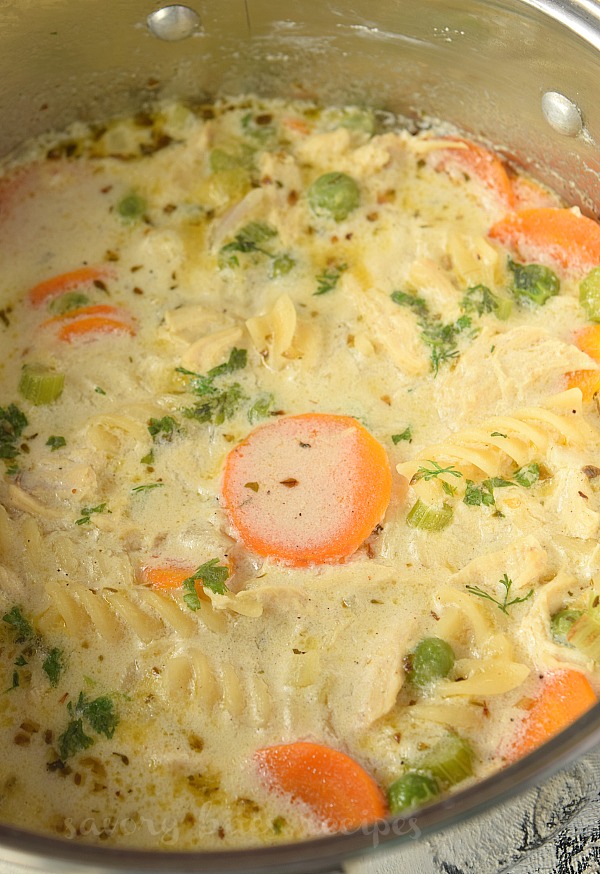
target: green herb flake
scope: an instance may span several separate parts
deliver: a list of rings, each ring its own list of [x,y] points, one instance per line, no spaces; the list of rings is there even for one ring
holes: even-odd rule
[[[495,598],[480,588],[481,587],[467,585],[466,588],[469,593],[490,601],[496,605],[505,615],[508,615],[508,608],[514,605],[527,601],[533,594],[533,587],[525,596],[515,598],[509,601],[510,592],[513,582],[505,573],[499,583],[505,589],[503,601],[501,601]]]
[[[392,442],[396,445],[403,441],[412,442],[412,431],[409,425],[403,432],[391,435]]]
[[[24,429],[28,425],[28,421],[24,413],[14,404],[10,404],[7,408],[0,407],[0,459],[12,459],[16,458],[20,451],[17,445]]]
[[[335,289],[343,272],[348,269],[348,265],[344,263],[325,268],[316,278],[317,284],[317,289],[314,293],[314,296],[319,296],[327,293]]]
[[[101,395],[106,395],[106,391],[101,388],[100,386],[96,386],[94,390],[95,392]]]
[[[78,718],[70,721],[65,731],[60,736],[58,740],[58,745],[60,757],[64,761],[74,755],[83,750],[88,748],[94,744],[94,740],[84,732],[82,719]]]
[[[495,437],[507,438],[509,436],[506,434],[501,432],[493,431],[495,432],[491,432],[490,436]]]
[[[113,737],[116,728],[120,720],[118,715],[115,711],[112,699],[108,696],[104,695],[90,701],[82,691],[80,693],[75,707],[70,701],[68,705],[69,714],[73,717],[84,717],[96,733],[102,734],[109,739]]]
[[[132,488],[131,491],[137,493],[145,491],[149,491],[154,489],[164,487],[164,483],[160,482],[155,482],[153,483],[143,484]]]
[[[531,463],[520,468],[512,475],[516,483],[525,488],[529,488],[539,481],[540,475],[540,469],[538,463]]]
[[[49,652],[42,664],[43,669],[47,675],[51,685],[55,688],[58,684],[59,678],[65,667],[63,655],[63,651],[58,648],[52,648]]]
[[[260,420],[269,416],[272,407],[274,403],[274,395],[270,393],[261,393],[249,409],[248,412],[248,421],[253,424]]]
[[[213,368],[204,375],[179,367],[175,370],[190,378],[190,388],[199,400],[193,407],[183,409],[182,412],[185,417],[194,419],[201,423],[221,424],[227,419],[231,418],[241,403],[248,398],[237,381],[225,387],[219,387],[214,384],[214,380],[244,368],[247,363],[247,350],[234,347],[231,351],[228,361]]]
[[[2,621],[10,625],[17,635],[17,641],[23,641],[32,639],[36,636],[33,627],[23,614],[20,607],[14,606],[11,610],[2,617]]]
[[[19,688],[20,684],[20,677],[18,671],[14,670],[12,677],[12,683],[9,688],[4,691],[7,693],[17,688]]]
[[[429,316],[429,310],[426,301],[422,298],[416,295],[400,291],[394,291],[391,295],[391,299],[397,304],[411,309],[420,317],[424,319]]]
[[[416,482],[422,479],[429,481],[443,474],[448,474],[456,478],[462,478],[462,473],[454,468],[456,467],[452,464],[444,468],[442,467],[438,463],[432,460],[428,460],[427,463],[433,466],[429,469],[423,466],[420,466],[412,478],[411,482]]]
[[[234,237],[233,241],[225,245],[219,250],[218,263],[220,268],[229,267],[239,267],[239,261],[237,254],[259,253],[273,260],[277,257],[260,245],[277,236],[277,231],[269,225],[263,222],[256,221],[248,224]]]
[[[66,446],[66,439],[62,436],[50,436],[46,442],[45,446],[50,446],[52,452],[53,452],[65,446]]]
[[[147,454],[140,459],[140,464],[151,465],[154,463],[155,459],[153,450],[150,450]]]
[[[149,432],[155,442],[159,440],[167,442],[171,441],[179,426],[176,420],[170,416],[166,416],[159,419],[155,418],[150,418],[147,424]]]
[[[80,525],[88,524],[90,522],[90,518],[92,514],[98,514],[106,512],[110,513],[111,511],[106,509],[108,504],[103,503],[93,507],[89,507],[83,508],[81,512],[82,514],[80,518],[76,520],[75,524]]]
[[[219,564],[219,559],[215,558],[206,562],[197,569],[194,574],[185,580],[182,585],[185,592],[184,596],[184,600],[190,609],[197,610],[201,608],[201,603],[196,590],[196,582],[200,582],[202,586],[216,594],[225,595],[229,593],[229,590],[225,583],[229,576],[229,569],[225,566]]]

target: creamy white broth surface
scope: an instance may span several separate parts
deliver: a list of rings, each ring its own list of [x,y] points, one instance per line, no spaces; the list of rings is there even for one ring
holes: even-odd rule
[[[76,840],[162,849],[228,848],[299,839],[329,830],[310,804],[267,784],[256,765],[256,750],[305,740],[343,751],[364,768],[383,793],[448,736],[465,741],[471,762],[460,780],[439,787],[440,797],[505,767],[546,677],[570,669],[599,689],[594,645],[559,637],[551,619],[567,607],[594,623],[597,604],[600,430],[591,390],[583,397],[571,373],[599,370],[577,333],[594,325],[578,288],[593,266],[565,267],[550,250],[525,259],[488,232],[512,210],[563,207],[556,195],[509,170],[510,203],[496,173],[468,169],[451,155],[470,146],[433,129],[411,135],[371,112],[247,99],[190,109],[179,104],[31,145],[24,158],[7,164],[0,185],[0,405],[5,436],[0,443],[0,686],[0,820]],[[222,477],[228,455],[257,428],[304,413],[351,417],[383,446],[393,475],[389,506],[369,537],[343,560],[299,568],[247,548],[222,497]],[[411,679],[413,649],[428,636],[447,642],[455,660],[448,673],[422,686]],[[359,198],[341,218],[311,203],[311,185],[328,172],[352,178]],[[560,284],[542,303],[515,291],[514,265],[541,264]],[[34,365],[65,380],[55,397],[35,397],[40,382],[22,380]],[[209,563],[221,569],[224,588],[183,582]],[[329,485],[314,469],[306,472],[315,493]]]

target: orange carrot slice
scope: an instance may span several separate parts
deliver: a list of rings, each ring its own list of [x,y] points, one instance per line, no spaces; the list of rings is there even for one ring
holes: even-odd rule
[[[99,315],[113,316],[126,315],[123,311],[114,306],[106,304],[99,304],[97,305],[85,306],[70,310],[62,314],[54,316],[41,323],[40,327],[44,328],[50,326],[74,320],[78,318],[86,316]]]
[[[184,581],[193,575],[196,569],[195,567],[186,567],[177,565],[157,566],[148,565],[141,568],[139,573],[142,582],[147,585],[156,588],[167,590],[177,589],[181,587]]]
[[[600,390],[600,371],[583,370],[579,371],[569,372],[565,374],[566,382],[566,389],[578,388],[582,391],[583,402],[590,402]]]
[[[293,132],[305,136],[309,134],[311,129],[310,129],[309,125],[305,119],[298,117],[287,117],[283,119],[283,125]]]
[[[600,362],[600,324],[587,326],[577,331],[574,336],[576,346],[583,352],[590,356],[594,361]]]
[[[338,750],[319,744],[307,742],[297,742],[259,749],[255,754],[260,776],[267,787],[277,793],[288,796],[292,802],[301,802],[317,817],[331,829],[336,831],[353,829],[385,817],[387,811],[383,793],[372,777],[354,760]]]
[[[518,175],[512,179],[512,185],[515,201],[515,207],[518,209],[550,207],[555,208],[560,206],[560,198],[555,193],[548,190],[534,180]]]
[[[511,759],[517,759],[527,754],[568,726],[595,704],[597,699],[591,685],[583,674],[571,669],[551,674],[545,677],[541,690],[525,720],[522,729],[512,747],[510,754]]]
[[[77,319],[62,326],[58,333],[59,339],[66,342],[72,342],[75,340],[84,338],[92,339],[95,334],[111,333],[127,333],[131,335],[135,335],[135,331],[131,324],[126,323],[122,321],[101,316],[92,316],[84,318]]]
[[[600,264],[600,225],[593,220],[567,209],[545,207],[520,210],[508,215],[492,226],[489,232],[490,237],[515,251],[522,260],[535,260],[552,261],[573,272],[584,272]]]
[[[586,370],[580,370],[565,374],[567,388],[579,387],[582,392],[584,402],[591,401],[596,393],[600,390],[600,371]],[[587,354],[595,361],[600,363],[600,323],[583,328],[575,333],[575,343],[579,349]]]
[[[85,267],[53,277],[38,284],[31,289],[28,294],[28,299],[34,306],[38,306],[68,291],[106,279],[113,275],[109,268],[103,267]]]
[[[225,466],[222,493],[231,522],[245,546],[256,553],[298,567],[321,563],[335,563],[346,559],[363,543],[383,517],[391,496],[391,471],[385,450],[364,427],[351,417],[316,413],[283,418],[256,429],[229,454]]]
[[[483,147],[464,139],[456,138],[448,138],[449,143],[453,143],[457,146],[431,153],[435,167],[445,170],[457,169],[477,179],[484,187],[490,191],[509,209],[514,208],[515,200],[512,183],[503,163],[494,153]]]

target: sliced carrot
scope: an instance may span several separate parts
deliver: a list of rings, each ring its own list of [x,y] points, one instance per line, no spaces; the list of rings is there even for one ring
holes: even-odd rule
[[[600,363],[600,324],[596,324],[587,326],[575,332],[574,338],[575,344],[580,350],[588,355],[596,361]]]
[[[310,127],[305,119],[298,117],[287,117],[283,119],[283,125],[294,132],[304,136],[310,134]]]
[[[600,370],[581,370],[564,374],[567,388],[580,388],[585,402],[592,400],[594,396],[600,389]],[[576,346],[588,355],[595,361],[600,363],[600,324],[587,326],[576,332],[574,337]]]
[[[231,522],[245,546],[254,552],[296,567],[344,561],[363,543],[383,517],[391,496],[391,471],[385,450],[364,427],[351,417],[314,413],[283,418],[256,429],[228,455],[225,466],[222,493]]]
[[[333,831],[354,829],[385,817],[387,811],[383,793],[373,778],[354,760],[338,750],[319,744],[307,742],[296,742],[259,749],[255,754],[260,776],[267,787],[277,793],[288,796],[292,802],[300,802]]]
[[[41,323],[40,327],[44,328],[50,326],[74,320],[81,317],[85,317],[95,315],[104,315],[111,316],[126,315],[123,310],[111,305],[105,304],[99,304],[97,305],[85,306],[70,310],[62,314],[54,316]]]
[[[569,725],[593,706],[598,701],[590,684],[584,675],[576,670],[568,669],[545,676],[541,690],[534,702],[510,751],[510,758],[514,760],[520,758],[539,746]]]
[[[196,569],[195,567],[186,567],[178,565],[156,566],[149,565],[141,567],[140,572],[141,582],[152,587],[167,590],[182,588],[181,587],[184,581],[193,575]]]
[[[546,207],[520,210],[508,215],[492,226],[489,232],[490,237],[515,251],[522,260],[552,261],[570,271],[582,273],[600,264],[600,226],[596,221],[566,209]]]
[[[110,333],[127,333],[131,335],[135,335],[135,330],[132,325],[115,319],[111,319],[103,316],[90,316],[92,317],[78,319],[63,325],[58,332],[59,339],[66,342],[71,342],[77,339],[84,338],[91,339],[95,334]]]
[[[555,208],[560,206],[560,199],[556,193],[550,191],[534,180],[518,175],[512,179],[512,184],[515,201],[515,207],[518,209],[551,207]]]
[[[38,284],[31,289],[28,294],[28,299],[34,306],[38,306],[66,292],[92,283],[96,281],[102,281],[113,275],[109,267],[102,266],[100,267],[85,267],[53,277]]]
[[[578,388],[582,391],[583,402],[590,402],[600,390],[600,371],[580,370],[582,371],[576,371],[565,373],[565,385],[567,389]]]
[[[494,193],[503,205],[510,209],[514,208],[515,198],[512,183],[503,163],[493,152],[468,140],[457,138],[448,138],[449,144],[455,144],[449,148],[431,153],[434,165],[440,169],[449,170],[457,169],[477,179],[485,188]]]

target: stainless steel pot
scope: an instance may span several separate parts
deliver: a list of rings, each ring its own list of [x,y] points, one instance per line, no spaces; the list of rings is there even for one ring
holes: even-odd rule
[[[0,0],[0,155],[16,149],[21,141],[50,129],[59,129],[78,118],[89,122],[110,115],[135,112],[157,97],[209,98],[218,94],[256,93],[267,96],[304,97],[326,102],[369,104],[405,116],[410,123],[423,123],[428,116],[445,118],[476,138],[487,140],[593,216],[600,202],[600,111],[596,90],[600,67],[600,5],[592,0],[385,0],[307,0],[292,2],[263,0],[192,0],[193,10],[141,0]],[[506,843],[516,808],[527,819],[545,791],[559,804],[547,804],[537,828],[541,838],[559,824],[555,810],[574,812],[592,792],[598,756],[564,770],[566,764],[588,752],[600,741],[600,708],[599,704],[571,728],[526,759],[473,788],[432,806],[409,822],[285,846],[224,854],[150,853],[86,846],[0,826],[0,861],[15,862],[43,871],[285,871],[298,872],[356,870],[358,863],[343,861],[378,847],[393,848],[400,872],[415,855],[414,836],[443,831],[446,857],[460,856],[467,835],[487,834],[488,869],[481,862],[469,870],[502,871],[500,856],[507,862],[519,857]],[[477,818],[457,829],[452,826],[476,814]]]

